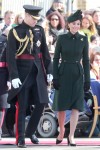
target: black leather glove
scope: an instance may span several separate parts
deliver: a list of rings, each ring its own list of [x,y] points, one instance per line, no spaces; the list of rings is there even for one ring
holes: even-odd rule
[[[59,85],[59,80],[57,79],[53,79],[53,87],[57,90],[59,90],[60,84]]]
[[[90,87],[90,82],[84,82],[84,90],[85,92],[89,91]]]

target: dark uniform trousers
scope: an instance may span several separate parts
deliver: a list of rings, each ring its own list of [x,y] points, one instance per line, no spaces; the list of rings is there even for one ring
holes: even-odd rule
[[[35,106],[34,110],[31,115],[31,117],[28,124],[26,131],[26,135],[29,137],[31,137],[31,136],[36,130],[41,116],[45,105],[44,103],[40,103],[39,100],[37,86],[36,81],[37,69],[35,65],[33,65],[31,72],[30,72],[26,82],[24,86],[20,92],[19,91],[18,98],[18,105],[17,112],[18,110],[16,120],[17,120],[16,123],[16,143],[21,140],[24,140],[25,136],[25,123],[26,109],[28,105],[29,97],[30,92],[32,95],[32,99],[31,97],[32,102],[34,101]]]

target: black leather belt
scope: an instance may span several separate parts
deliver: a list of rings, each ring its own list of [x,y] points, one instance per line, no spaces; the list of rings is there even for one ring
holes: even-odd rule
[[[77,61],[74,61],[62,60],[62,63],[75,64],[77,64],[80,74],[82,74],[81,69],[81,65],[80,61],[76,60]]]

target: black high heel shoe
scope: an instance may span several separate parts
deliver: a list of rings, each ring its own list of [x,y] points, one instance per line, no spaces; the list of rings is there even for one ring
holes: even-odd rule
[[[56,144],[59,144],[63,141],[61,140],[56,139]]]
[[[57,138],[56,140],[56,144],[60,144],[63,140],[64,139],[60,140]],[[64,130],[64,136],[65,134],[65,128]]]
[[[76,146],[76,144],[75,143],[71,143],[69,139],[69,137],[67,137],[67,139],[68,145],[72,146]]]

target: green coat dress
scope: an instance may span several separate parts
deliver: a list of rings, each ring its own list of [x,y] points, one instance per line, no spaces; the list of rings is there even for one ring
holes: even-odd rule
[[[87,37],[82,35],[77,32],[75,35],[71,34],[71,32],[69,32],[66,34],[60,35],[58,38],[55,50],[53,65],[53,78],[59,80],[60,86],[59,90],[55,90],[55,92],[53,104],[53,110],[58,111],[62,111],[76,109],[80,111],[83,111],[84,105],[84,92],[83,88],[84,86],[84,82],[90,82],[90,70],[89,65],[88,46],[88,42]],[[61,58],[61,63],[59,63],[59,61]]]

